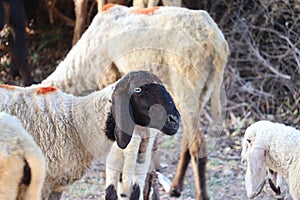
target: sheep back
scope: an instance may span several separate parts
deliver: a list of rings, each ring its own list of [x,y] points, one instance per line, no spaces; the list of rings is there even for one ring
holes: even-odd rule
[[[112,63],[115,63],[122,76],[130,71],[142,69],[154,72],[161,78],[163,82],[169,82],[173,81],[175,87],[182,87],[177,78],[183,79],[189,77],[187,81],[195,87],[203,88],[198,83],[200,78],[204,83],[210,70],[223,72],[229,52],[227,43],[222,33],[216,24],[206,11],[192,11],[184,8],[172,7],[160,7],[150,14],[137,14],[136,8],[129,8],[122,6],[116,5],[105,11],[98,13],[89,27],[78,42],[71,50],[67,57],[47,79],[41,83],[45,85],[55,85],[63,90],[76,94],[80,94],[86,90],[97,89],[97,86],[103,87],[100,79],[106,71],[112,68]],[[85,49],[84,53],[81,49]],[[88,54],[89,59],[86,59]]]

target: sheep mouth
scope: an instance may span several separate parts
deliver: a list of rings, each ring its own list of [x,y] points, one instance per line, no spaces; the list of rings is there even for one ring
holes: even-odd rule
[[[160,130],[164,133],[168,135],[173,135],[178,131],[180,123],[180,116],[171,114],[170,113],[167,117],[166,121],[162,129]]]
[[[178,131],[179,127],[179,123],[177,124],[172,124],[166,123],[162,129],[160,130],[167,135],[173,135]]]
[[[265,184],[265,181],[264,181],[256,188],[257,189],[253,191],[255,192],[251,192],[253,193],[248,196],[251,200],[252,199],[259,195],[261,192]]]

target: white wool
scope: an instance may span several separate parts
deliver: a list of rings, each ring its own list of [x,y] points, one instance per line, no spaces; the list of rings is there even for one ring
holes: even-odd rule
[[[243,143],[242,157],[243,161],[251,162],[250,158],[256,158],[256,156],[253,150],[260,150],[264,152],[265,160],[261,163],[256,163],[256,165],[263,167],[264,170],[268,168],[278,173],[284,177],[288,184],[291,195],[295,200],[300,199],[300,145],[300,131],[292,127],[283,124],[277,123],[273,123],[269,121],[260,121],[253,124],[249,127],[247,129],[244,136]],[[266,172],[264,177],[255,177],[260,175],[254,173],[252,177],[263,180],[267,178]],[[251,174],[249,173],[254,169],[247,169],[247,173]],[[246,189],[250,191],[253,188],[248,188],[246,183]],[[248,163],[248,168],[250,167]]]
[[[0,135],[1,133],[0,142],[0,199],[10,200],[21,199],[41,200],[42,188],[44,182],[46,171],[46,167],[44,155],[43,155],[41,150],[30,135],[23,127],[19,119],[4,112],[0,112]],[[24,174],[24,167],[27,162],[30,172],[30,182],[28,186],[23,186],[25,187],[21,192],[19,187],[22,179],[27,174]]]

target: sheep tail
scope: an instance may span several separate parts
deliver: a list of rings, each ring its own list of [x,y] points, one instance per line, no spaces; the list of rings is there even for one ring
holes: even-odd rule
[[[219,73],[223,73],[224,72],[215,71],[214,76],[214,88],[212,92],[211,99],[211,108],[212,120],[213,120],[211,124],[208,132],[213,135],[215,136],[219,136],[221,132],[223,123],[225,117],[225,113],[222,106],[226,104],[226,96],[224,87],[223,82],[223,76]]]

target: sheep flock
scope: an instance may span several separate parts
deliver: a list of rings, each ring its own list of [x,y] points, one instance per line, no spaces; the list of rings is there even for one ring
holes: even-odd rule
[[[63,192],[67,191],[70,185],[82,178],[95,159],[105,163],[105,200],[136,200],[159,199],[159,193],[154,179],[159,177],[156,171],[161,161],[157,151],[159,138],[162,134],[173,136],[182,127],[182,137],[178,165],[168,191],[170,197],[179,198],[184,190],[186,172],[190,161],[193,172],[196,200],[207,200],[211,197],[207,184],[206,169],[208,153],[205,140],[199,125],[200,117],[206,104],[210,101],[211,111],[211,120],[206,137],[216,138],[220,135],[225,116],[222,104],[225,100],[223,82],[225,69],[230,52],[226,39],[216,23],[206,11],[180,8],[181,1],[143,1],[134,0],[131,7],[105,3],[114,1],[98,0],[98,12],[84,33],[83,29],[86,12],[81,13],[79,9],[86,9],[87,1],[74,0],[76,19],[72,48],[66,57],[47,78],[38,84],[29,85],[34,82],[30,74],[30,67],[25,64],[16,69],[13,62],[12,70],[19,71],[24,79],[26,87],[0,84],[0,199],[19,200],[61,199]],[[276,195],[282,194],[283,182],[289,186],[285,199],[300,200],[300,131],[284,124],[263,120],[254,123],[247,128],[242,139],[241,162],[245,167],[245,192],[248,198],[252,199],[263,193],[264,186],[268,184]],[[0,12],[4,3],[19,3],[3,0],[0,4]],[[27,54],[26,46],[22,45],[22,56]],[[18,17],[24,17],[24,13],[11,12]],[[25,34],[21,30],[16,36],[21,35]],[[129,2],[119,1],[123,5]],[[157,6],[159,2],[165,6]],[[19,59],[17,53],[11,51]],[[50,18],[54,13],[49,13]]]

